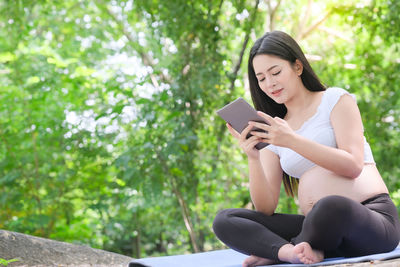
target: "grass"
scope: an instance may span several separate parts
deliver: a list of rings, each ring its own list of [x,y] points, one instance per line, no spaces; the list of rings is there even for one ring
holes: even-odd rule
[[[0,265],[3,266],[8,266],[8,264],[14,262],[19,261],[18,259],[4,260],[6,259],[0,258]]]

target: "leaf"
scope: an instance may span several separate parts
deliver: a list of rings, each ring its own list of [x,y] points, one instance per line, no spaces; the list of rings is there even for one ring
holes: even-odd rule
[[[114,105],[113,112],[114,113],[122,114],[121,113],[122,111],[125,106],[124,104],[119,104],[115,106]]]
[[[20,259],[16,259],[6,260],[2,258],[0,258],[0,264],[6,266],[8,266],[9,263],[20,261],[18,260]]]
[[[40,82],[40,78],[37,76],[31,76],[33,77],[29,77],[26,82],[27,85],[30,85]]]
[[[4,63],[8,62],[15,61],[16,57],[13,53],[9,52],[4,52],[6,53],[0,53],[0,63]]]
[[[172,168],[170,171],[172,175],[179,177],[183,176],[183,171],[178,168],[174,167],[176,168]]]
[[[0,178],[0,184],[8,184],[15,181],[19,177],[19,173],[17,172],[11,172],[9,173],[4,176]]]
[[[85,66],[80,66],[76,68],[74,73],[72,74],[75,76],[88,76],[92,75],[95,71],[95,69],[92,69]]]
[[[63,61],[61,58],[55,57],[48,57],[47,60],[48,63],[51,64],[55,64],[56,66],[56,67],[60,68],[64,68],[68,66],[67,62]]]
[[[135,98],[135,103],[138,105],[147,105],[152,103],[152,101],[146,98],[141,98],[137,100]]]

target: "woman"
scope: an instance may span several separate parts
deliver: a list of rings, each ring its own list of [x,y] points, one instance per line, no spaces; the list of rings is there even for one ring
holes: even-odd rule
[[[325,88],[321,83],[309,64],[299,46],[289,35],[279,31],[275,31],[266,34],[256,41],[250,52],[248,67],[250,87],[253,102],[258,112],[269,123],[250,122],[240,135],[228,124],[229,131],[239,142],[241,148],[247,154],[249,167],[250,195],[256,211],[244,209],[229,209],[220,211],[214,220],[213,229],[218,238],[231,248],[251,256],[243,262],[243,266],[254,266],[285,262],[310,264],[322,261],[325,257],[342,256],[350,257],[391,251],[398,245],[400,237],[400,225],[396,208],[389,197],[388,190],[375,165],[371,150],[364,136],[362,121],[354,96],[340,88]],[[282,181],[287,193],[292,196],[297,192],[301,215],[275,213]],[[262,150],[256,150],[255,145],[260,142],[271,144]],[[254,131],[254,127],[262,129],[267,132]],[[253,135],[246,140],[248,132]]]

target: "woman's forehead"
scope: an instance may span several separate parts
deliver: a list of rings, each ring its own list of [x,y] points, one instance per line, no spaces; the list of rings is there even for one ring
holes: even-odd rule
[[[262,70],[264,71],[269,69],[277,65],[280,66],[282,66],[288,64],[288,61],[284,60],[279,57],[272,55],[260,54],[262,55],[256,55],[253,59],[253,68],[256,70]]]

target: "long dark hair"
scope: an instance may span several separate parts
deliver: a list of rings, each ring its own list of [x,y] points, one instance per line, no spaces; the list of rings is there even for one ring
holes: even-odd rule
[[[264,112],[270,116],[284,118],[287,112],[287,107],[283,104],[279,104],[265,94],[258,85],[258,83],[253,66],[253,60],[255,56],[260,54],[273,55],[294,64],[297,59],[303,64],[303,70],[300,77],[305,87],[310,91],[323,91],[327,89],[320,81],[318,77],[313,70],[297,42],[289,35],[281,31],[273,31],[266,33],[254,43],[253,47],[251,48],[248,63],[248,76],[251,96],[254,105],[256,109]],[[297,194],[298,181],[299,180],[290,176],[284,172],[283,179],[285,191],[287,195],[293,196]]]

